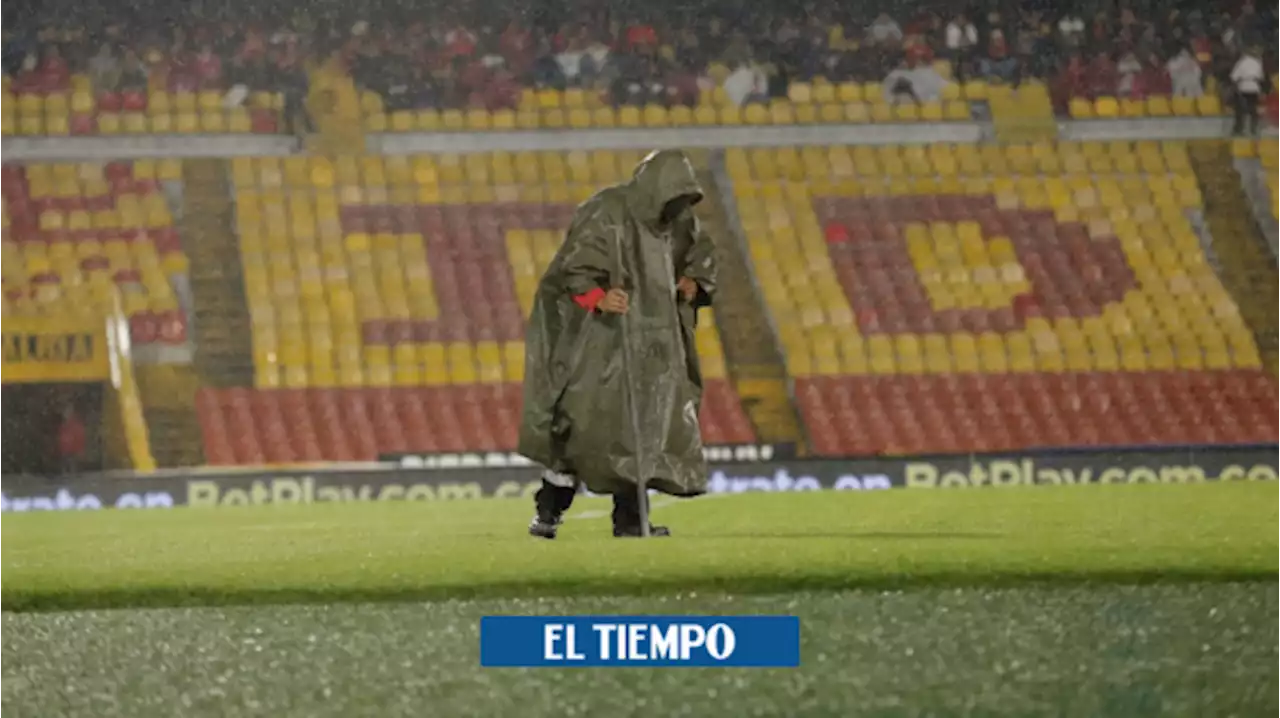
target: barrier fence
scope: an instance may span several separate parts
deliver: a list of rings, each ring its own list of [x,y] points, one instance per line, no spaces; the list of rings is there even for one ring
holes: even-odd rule
[[[1086,450],[953,456],[711,462],[708,493],[777,492],[836,490],[932,489],[1058,485],[1189,483],[1217,481],[1277,481],[1278,467],[1277,445]],[[211,507],[328,502],[429,501],[524,497],[537,490],[539,470],[533,466],[434,468],[408,468],[391,465],[378,467],[220,473],[204,471],[181,475],[117,477],[91,476],[54,478],[19,476],[4,477],[0,492],[0,512],[134,508]]]

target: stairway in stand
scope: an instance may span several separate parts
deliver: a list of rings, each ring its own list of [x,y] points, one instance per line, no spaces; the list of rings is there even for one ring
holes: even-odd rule
[[[184,165],[185,203],[183,235],[184,248],[190,260],[190,277],[194,304],[193,335],[196,347],[195,367],[203,386],[221,387],[252,386],[254,377],[250,316],[246,301],[238,238],[234,230],[234,213],[228,181],[228,167],[222,159],[188,160]]]
[[[1205,214],[1221,280],[1240,308],[1242,317],[1255,336],[1260,354],[1268,370],[1274,375],[1277,370],[1277,275],[1276,264],[1254,219],[1251,206],[1234,166],[1229,142],[1220,140],[1192,143],[1190,157],[1204,200]]]
[[[732,194],[723,165],[723,157],[717,152],[711,158],[711,169],[699,172],[699,180],[707,194],[699,213],[705,228],[717,242],[719,262],[715,314],[728,370],[736,391],[760,441],[767,444],[793,444],[803,452],[806,442],[792,400],[787,373],[767,317],[767,311],[755,286],[739,231],[730,218],[736,215]]]
[[[195,409],[195,395],[200,383],[194,367],[188,364],[135,364],[135,376],[148,430],[151,452],[158,468],[197,466],[205,464],[201,429]]]

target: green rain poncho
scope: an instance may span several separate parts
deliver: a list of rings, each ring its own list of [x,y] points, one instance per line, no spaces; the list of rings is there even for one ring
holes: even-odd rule
[[[523,411],[518,452],[554,471],[575,475],[593,492],[612,493],[634,489],[642,477],[652,489],[687,497],[705,492],[707,475],[698,417],[703,382],[694,341],[697,307],[708,305],[715,288],[715,262],[711,239],[701,231],[691,206],[703,196],[690,162],[683,152],[665,149],[651,154],[639,164],[630,182],[604,189],[578,207],[564,242],[539,283],[528,327]],[[621,315],[588,311],[573,298],[610,287],[622,287],[631,297],[625,337]],[[700,290],[692,303],[682,299],[675,288],[681,276],[696,280]],[[690,206],[665,225],[661,218],[666,203],[685,197]],[[630,377],[624,370],[624,341],[630,342]],[[632,395],[637,400],[634,413],[628,403]],[[642,454],[646,467],[637,465]]]

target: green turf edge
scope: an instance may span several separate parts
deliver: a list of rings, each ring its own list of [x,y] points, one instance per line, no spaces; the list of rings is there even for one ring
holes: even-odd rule
[[[939,570],[897,574],[869,574],[784,576],[774,575],[657,579],[615,577],[574,581],[536,579],[463,585],[371,588],[325,587],[219,590],[202,587],[190,589],[167,587],[60,591],[54,590],[0,589],[0,610],[11,612],[40,612],[103,609],[257,605],[441,601],[463,599],[604,596],[663,596],[694,592],[765,595],[804,591],[893,590],[914,588],[1021,587],[1055,587],[1085,585],[1136,585],[1243,582],[1276,582],[1280,574],[1274,567],[1239,566],[1149,570],[1135,569],[1064,571],[1023,571]]]

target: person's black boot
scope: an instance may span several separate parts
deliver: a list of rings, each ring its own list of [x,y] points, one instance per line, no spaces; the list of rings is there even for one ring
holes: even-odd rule
[[[642,537],[639,507],[639,500],[634,490],[613,495],[614,508],[612,513],[613,531],[613,537]],[[650,523],[650,537],[666,537],[672,534],[666,526],[657,526]]]
[[[528,533],[532,536],[548,539],[556,538],[559,526],[563,521],[563,514],[572,504],[576,491],[576,486],[566,487],[554,485],[544,479],[539,489],[535,494],[536,513],[528,527]]]

